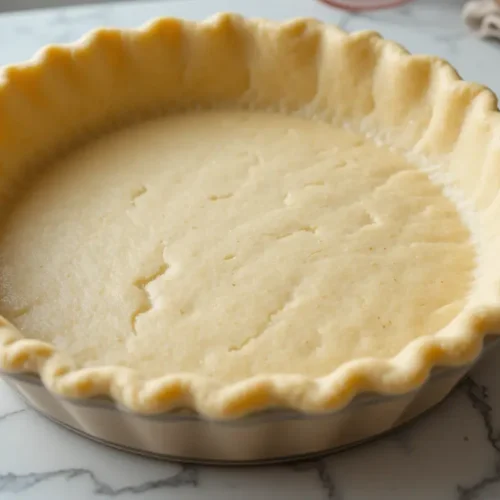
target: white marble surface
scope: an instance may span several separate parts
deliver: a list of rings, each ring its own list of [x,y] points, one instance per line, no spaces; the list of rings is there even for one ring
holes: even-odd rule
[[[132,456],[95,444],[56,426],[29,409],[0,381],[0,497],[22,499],[85,499],[107,497],[178,500],[197,499],[229,500],[233,499],[360,500],[364,499],[385,500],[489,500],[500,499],[500,349],[488,356],[441,406],[409,427],[381,440],[325,459],[292,466],[278,466],[247,469],[212,468],[174,465]],[[407,46],[414,52],[434,53],[450,60],[465,78],[481,82],[500,92],[500,46],[477,40],[468,34],[460,20],[461,0],[418,0],[407,6],[388,11],[367,14],[351,15],[331,9],[313,0],[172,0],[163,2],[147,2],[80,7],[0,15],[0,65],[28,58],[41,46],[50,42],[72,41],[88,30],[101,25],[134,26],[158,15],[167,14],[199,19],[220,10],[230,10],[249,15],[280,18],[308,15],[339,23],[349,30],[375,29]]]

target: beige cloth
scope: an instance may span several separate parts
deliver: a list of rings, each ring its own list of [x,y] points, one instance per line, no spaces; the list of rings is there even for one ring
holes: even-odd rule
[[[463,9],[463,17],[466,23],[471,29],[474,32],[481,37],[488,38],[496,38],[500,40],[500,0],[471,0],[466,3]]]

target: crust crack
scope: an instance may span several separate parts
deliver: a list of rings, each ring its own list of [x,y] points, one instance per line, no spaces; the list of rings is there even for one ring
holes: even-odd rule
[[[154,300],[151,294],[148,290],[148,286],[155,281],[163,276],[167,272],[170,266],[164,261],[153,274],[145,277],[141,277],[134,281],[133,285],[142,293],[142,300],[140,305],[133,313],[131,317],[131,324],[133,333],[137,336],[137,322],[140,316],[144,315],[154,308]]]
[[[237,352],[242,350],[252,342],[263,336],[268,331],[270,327],[276,323],[276,318],[285,311],[295,302],[297,285],[291,288],[284,298],[280,305],[270,312],[262,324],[257,330],[255,334],[248,337],[238,344],[229,347],[228,352]]]

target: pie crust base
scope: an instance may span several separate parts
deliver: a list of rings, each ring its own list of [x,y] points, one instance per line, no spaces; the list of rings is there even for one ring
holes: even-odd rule
[[[307,412],[318,412],[339,409],[360,392],[405,393],[422,385],[434,365],[459,365],[469,363],[479,354],[485,334],[500,332],[500,239],[494,228],[500,214],[500,150],[498,139],[500,128],[494,95],[483,87],[461,81],[452,68],[436,58],[408,55],[402,48],[370,31],[348,35],[331,26],[304,19],[280,24],[223,14],[199,24],[164,18],[135,31],[99,30],[71,47],[48,47],[27,65],[5,68],[0,86],[0,161],[4,170],[0,182],[0,201],[6,206],[21,181],[38,165],[91,136],[153,114],[199,108],[217,108],[213,113],[233,107],[280,112],[305,117],[317,116],[336,127],[346,127],[392,147],[386,153],[410,158],[461,203],[464,213],[475,214],[471,225],[478,255],[472,289],[438,333],[417,338],[390,359],[363,357],[341,364],[331,372],[308,377],[291,373],[266,374],[219,383],[205,374],[177,373],[147,378],[137,370],[109,365],[77,369],[75,359],[47,342],[25,338],[5,318],[0,321],[0,367],[7,372],[38,372],[46,386],[57,394],[74,398],[108,396],[133,411],[152,414],[187,407],[212,418],[230,418],[271,407],[285,407]],[[309,235],[315,226],[300,225],[298,238]],[[209,193],[216,198],[228,193]],[[283,71],[274,71],[277,63]]]
[[[427,176],[398,153],[350,131],[320,121],[276,113],[227,109],[179,113],[138,124],[98,138],[52,164],[16,198],[0,237],[0,312],[28,336],[49,342],[72,357],[79,366],[126,366],[149,378],[184,372],[210,377],[222,383],[236,382],[257,374],[301,374],[313,377],[324,376],[347,361],[364,358],[390,359],[416,338],[434,334],[450,323],[463,307],[474,276],[474,251],[468,231],[452,203]]]

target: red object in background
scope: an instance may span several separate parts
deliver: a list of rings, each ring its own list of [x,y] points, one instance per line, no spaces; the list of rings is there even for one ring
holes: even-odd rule
[[[340,8],[351,11],[373,10],[378,9],[394,7],[400,5],[407,3],[412,0],[320,0],[320,2],[330,5],[334,7]]]

